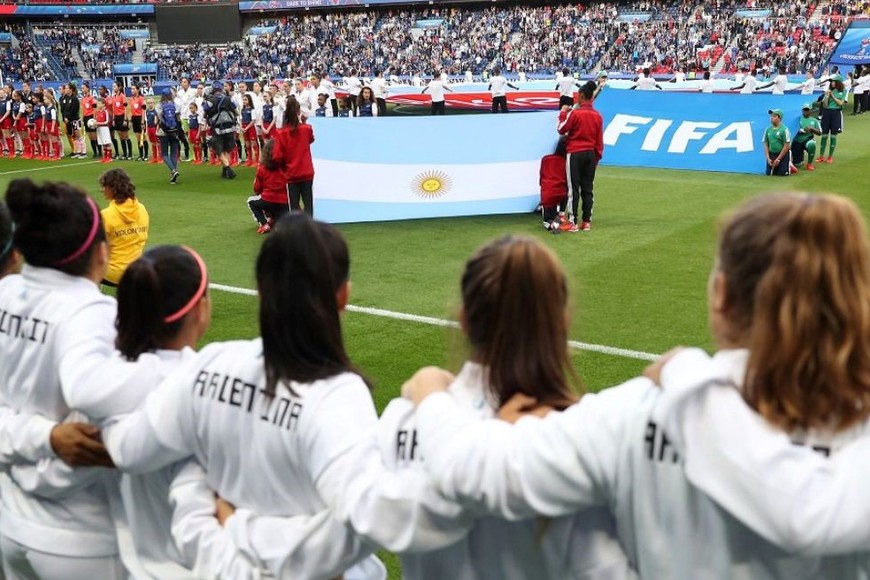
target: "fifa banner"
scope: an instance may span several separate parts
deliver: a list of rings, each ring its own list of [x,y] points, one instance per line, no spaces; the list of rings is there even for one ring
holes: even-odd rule
[[[831,64],[844,65],[859,65],[870,64],[870,20],[855,20],[850,25],[836,47],[830,61]]]
[[[557,141],[557,111],[527,113],[404,118],[311,118],[316,138],[312,148],[316,173],[314,182],[315,216],[325,221],[339,223],[531,212],[539,201],[539,170],[541,157],[554,151]],[[604,165],[680,169],[760,174],[764,169],[762,134],[771,121],[767,109],[780,108],[786,111],[786,124],[795,130],[805,96],[731,95],[646,92],[610,90],[595,102],[604,119]],[[619,193],[600,191],[604,195]]]

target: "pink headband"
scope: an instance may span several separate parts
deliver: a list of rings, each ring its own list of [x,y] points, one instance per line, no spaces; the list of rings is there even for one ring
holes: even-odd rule
[[[98,230],[100,222],[99,216],[100,216],[98,208],[92,198],[86,197],[92,211],[92,223],[90,231],[83,244],[74,252],[68,256],[58,261],[54,262],[55,267],[67,264],[75,260],[85,253],[92,244],[94,240]]]
[[[193,256],[199,267],[201,275],[201,279],[200,284],[197,290],[191,298],[189,302],[176,312],[164,318],[164,322],[168,324],[178,321],[187,314],[204,295],[207,288],[207,272],[205,263],[199,255],[193,249],[186,246],[181,246]]]

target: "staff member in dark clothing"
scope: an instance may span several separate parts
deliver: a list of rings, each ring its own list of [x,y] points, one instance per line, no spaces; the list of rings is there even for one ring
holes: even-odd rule
[[[575,109],[563,105],[559,115],[558,133],[567,137],[567,172],[569,179],[569,203],[572,209],[572,224],[571,232],[590,231],[593,206],[593,184],[597,165],[603,155],[603,118],[593,107],[593,101],[596,85],[593,81],[588,81],[578,90],[579,104]],[[578,203],[582,198],[582,209],[581,224],[577,224]]]
[[[208,124],[212,131],[213,137],[210,145],[222,163],[222,179],[234,179],[237,175],[230,166],[230,154],[234,151],[236,146],[235,135],[237,122],[236,117],[236,108],[232,101],[231,97],[224,93],[224,85],[218,81],[215,81],[211,95],[203,103]]]
[[[60,114],[65,126],[65,130],[71,153],[70,158],[86,158],[85,152],[79,148],[79,142],[81,138],[80,117],[80,103],[76,84],[69,83],[62,88],[62,95],[59,101]]]

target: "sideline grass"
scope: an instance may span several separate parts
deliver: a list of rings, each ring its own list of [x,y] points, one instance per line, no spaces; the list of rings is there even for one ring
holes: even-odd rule
[[[458,302],[458,283],[462,266],[473,250],[487,240],[509,233],[536,236],[553,249],[561,259],[569,276],[573,301],[572,339],[649,352],[662,352],[678,343],[712,348],[706,325],[706,281],[714,251],[715,225],[722,212],[751,195],[780,190],[838,193],[852,198],[870,217],[870,193],[864,180],[870,160],[870,116],[845,118],[847,132],[839,138],[835,165],[818,165],[818,171],[782,178],[715,173],[602,167],[597,176],[594,230],[588,233],[553,236],[543,231],[538,218],[531,214],[345,225],[340,227],[351,246],[353,304],[442,318],[454,318]],[[139,196],[152,215],[151,243],[185,243],[200,251],[209,265],[212,281],[253,289],[253,264],[261,241],[245,205],[254,170],[241,168],[235,181],[220,180],[220,169],[182,164],[180,184],[170,187],[166,167],[121,161],[110,166],[125,168],[133,178]],[[344,316],[344,334],[352,358],[375,385],[374,394],[379,410],[396,395],[403,380],[422,365],[435,364],[456,368],[462,353],[456,331],[353,313]],[[101,201],[96,179],[106,166],[70,160],[54,164],[0,159],[0,187],[5,191],[9,180],[29,174],[4,172],[38,169],[31,177],[38,180],[66,180],[80,185]],[[256,300],[250,297],[214,292],[214,322],[204,342],[257,336]],[[585,385],[592,391],[615,385],[638,374],[645,362],[578,351],[572,359]],[[392,579],[401,577],[396,558],[385,556]]]

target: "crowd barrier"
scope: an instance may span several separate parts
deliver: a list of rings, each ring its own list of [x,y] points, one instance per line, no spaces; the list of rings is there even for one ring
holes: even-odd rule
[[[439,217],[532,212],[539,199],[539,159],[554,150],[557,140],[555,111],[523,114],[364,119],[311,119],[317,137],[312,149],[317,173],[314,183],[315,216],[334,223],[398,220]],[[769,122],[768,108],[785,109],[787,126],[796,128],[805,96],[737,95],[612,91],[595,102],[604,119],[604,165],[761,174],[764,168],[762,135]],[[598,190],[603,196],[619,193]]]

